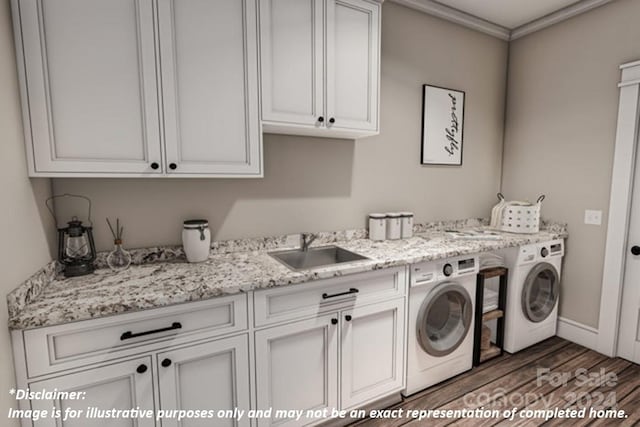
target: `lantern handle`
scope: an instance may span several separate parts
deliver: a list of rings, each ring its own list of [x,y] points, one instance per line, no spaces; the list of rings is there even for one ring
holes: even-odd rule
[[[68,193],[58,195],[54,195],[46,199],[45,204],[47,208],[53,217],[56,224],[56,228],[58,228],[58,221],[50,202],[58,198],[62,198],[71,197],[80,198],[86,200],[88,204],[88,215],[87,219],[90,226],[92,227],[93,225],[91,218],[91,214],[92,206],[91,200],[85,196],[72,194]]]

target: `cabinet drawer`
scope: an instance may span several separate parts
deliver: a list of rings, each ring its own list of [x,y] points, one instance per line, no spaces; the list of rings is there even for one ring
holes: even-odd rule
[[[353,306],[379,299],[388,299],[406,294],[406,282],[407,276],[404,267],[377,271],[317,281],[299,285],[276,288],[254,292],[255,325],[260,326],[313,315],[326,311],[335,310],[337,306]]]
[[[247,329],[247,298],[246,293],[198,302],[190,303],[91,320],[24,331],[24,337],[28,375],[31,377],[91,363],[96,363],[122,356],[152,349],[155,342],[166,347],[166,341],[171,340],[172,344],[184,337],[194,338],[199,333],[210,337]]]

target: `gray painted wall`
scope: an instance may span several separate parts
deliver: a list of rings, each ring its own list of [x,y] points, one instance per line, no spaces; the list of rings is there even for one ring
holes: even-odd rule
[[[500,179],[503,132],[507,43],[386,1],[383,7],[381,85],[381,135],[357,141],[271,135],[265,135],[265,178],[256,180],[224,179],[195,180],[109,179],[54,179],[55,193],[71,192],[89,196],[94,202],[97,245],[104,250],[113,244],[104,218],[119,216],[125,227],[125,245],[132,247],[179,243],[182,220],[202,216],[210,221],[214,239],[223,239],[300,232],[364,227],[366,214],[373,211],[408,210],[415,212],[417,221],[487,216],[494,201]],[[466,91],[464,161],[463,167],[420,166],[420,156],[422,86],[424,82]],[[58,213],[67,219],[75,211],[61,206]]]
[[[10,338],[7,328],[7,311],[5,295],[51,260],[50,248],[54,247],[55,232],[48,212],[44,208],[43,202],[51,193],[51,182],[47,179],[28,180],[27,175],[15,59],[9,4],[9,0],[2,0],[0,4],[0,72],[0,157],[2,164],[0,171],[0,202],[3,207],[0,211],[0,224],[2,224],[2,243],[0,247],[0,270],[2,274],[0,281],[0,389],[0,417],[2,425],[19,425],[6,419],[9,407],[17,408],[16,401],[6,392],[15,382]]]
[[[547,195],[542,211],[544,216],[568,223],[570,233],[564,265],[560,315],[597,328],[598,322],[604,252],[619,93],[617,86],[620,78],[619,64],[640,59],[640,24],[640,2],[636,0],[620,0],[513,42],[510,49],[508,96],[505,137],[503,191],[509,197],[534,199],[540,192]],[[584,209],[598,209],[604,212],[602,226],[584,225]]]

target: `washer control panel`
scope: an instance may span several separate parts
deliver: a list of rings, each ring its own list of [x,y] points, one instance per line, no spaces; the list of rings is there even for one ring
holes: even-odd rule
[[[478,270],[478,261],[476,256],[468,257],[462,257],[422,263],[413,265],[411,269],[411,286],[416,286],[454,278],[476,274]]]
[[[459,274],[476,273],[476,265],[479,263],[475,262],[478,260],[474,257],[470,258],[467,258],[458,260],[457,265],[458,263],[458,270]]]

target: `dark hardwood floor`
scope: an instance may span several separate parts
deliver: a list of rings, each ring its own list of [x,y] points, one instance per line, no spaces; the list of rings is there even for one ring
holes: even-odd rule
[[[361,420],[351,425],[360,427],[381,426],[388,427],[404,425],[409,426],[462,426],[466,427],[511,426],[631,426],[640,425],[640,366],[619,358],[610,358],[573,343],[554,337],[516,354],[506,354],[489,361],[470,371],[406,398],[400,403],[388,409],[403,409],[402,417],[393,417]],[[471,410],[482,407],[486,411],[495,411],[501,415],[497,417],[481,415],[477,418],[427,418],[419,420],[406,414],[411,410]],[[563,418],[533,418],[534,410],[557,410],[586,408],[586,417],[573,419]],[[612,409],[625,410],[627,419],[590,417],[591,407],[594,411]],[[504,411],[517,407],[518,411],[514,420],[504,419]]]

